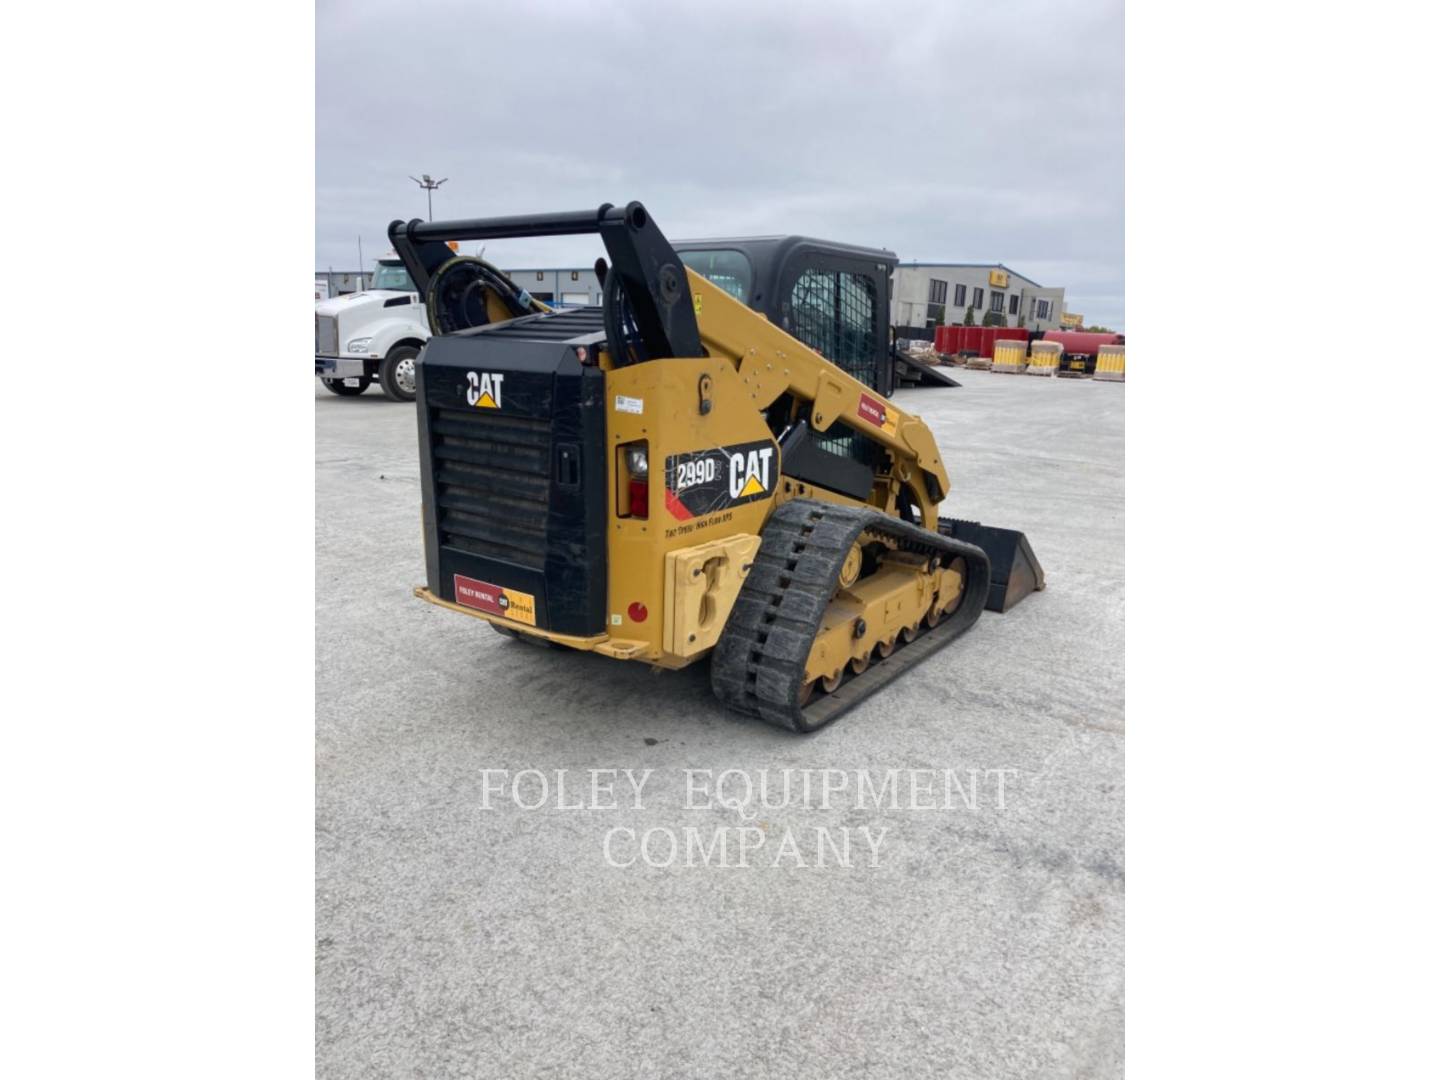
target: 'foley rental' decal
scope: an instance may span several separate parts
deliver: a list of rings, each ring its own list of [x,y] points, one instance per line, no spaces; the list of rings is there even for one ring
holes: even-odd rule
[[[458,604],[533,626],[536,622],[535,599],[533,595],[481,581],[459,574],[454,574],[455,599]]]
[[[863,392],[860,396],[857,412],[860,417],[874,426],[894,435],[897,428],[895,416],[889,412],[885,403]]]

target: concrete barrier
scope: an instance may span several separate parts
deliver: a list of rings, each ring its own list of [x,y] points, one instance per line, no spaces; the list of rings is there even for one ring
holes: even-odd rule
[[[1014,373],[1023,373],[1026,369],[1026,341],[995,340],[993,350],[993,362],[991,368],[993,372]]]
[[[1096,367],[1094,377],[1095,381],[1125,381],[1125,345],[1101,345],[1098,350]]]
[[[1036,341],[1031,346],[1031,356],[1030,363],[1027,369],[1027,374],[1042,376],[1054,376],[1057,371],[1064,346],[1059,343],[1050,341]]]

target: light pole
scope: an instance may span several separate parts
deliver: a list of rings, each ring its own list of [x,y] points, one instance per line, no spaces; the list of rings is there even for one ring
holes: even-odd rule
[[[408,177],[427,192],[427,220],[433,220],[433,210],[432,193],[449,178],[443,178],[437,181],[432,179],[429,175],[422,173],[422,180],[412,176]]]

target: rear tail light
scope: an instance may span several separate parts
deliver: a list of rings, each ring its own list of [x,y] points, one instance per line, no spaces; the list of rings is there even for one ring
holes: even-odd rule
[[[642,440],[617,447],[617,516],[648,519],[648,441]]]
[[[632,517],[648,519],[648,484],[647,479],[643,478],[632,478],[629,483],[630,513]]]

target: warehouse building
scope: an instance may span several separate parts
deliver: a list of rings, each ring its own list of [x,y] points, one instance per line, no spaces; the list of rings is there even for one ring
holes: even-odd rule
[[[976,326],[982,324],[986,313],[1014,328],[1023,315],[1025,328],[1042,330],[1059,329],[1064,308],[1064,288],[1047,288],[999,263],[901,263],[892,278],[890,317],[898,338],[933,338],[933,329],[937,322],[953,325],[963,324],[968,310]],[[545,303],[571,305],[601,303],[601,286],[592,268],[525,268],[504,270],[513,280]]]
[[[1003,318],[1003,325],[1016,327],[1023,315],[1025,328],[1043,331],[1062,328],[1064,288],[1047,288],[1000,263],[900,263],[893,275],[891,285],[890,320],[898,338],[933,339],[935,324],[962,325],[969,312],[974,325],[981,325],[988,313],[992,324]],[[531,268],[503,269],[510,278],[537,299],[548,304],[570,306],[602,303],[602,289],[593,267]],[[317,284],[327,278],[332,297],[366,288],[370,273],[316,272]]]
[[[570,268],[548,269],[526,268],[502,270],[514,281],[537,299],[548,304],[571,306],[601,303],[601,287],[593,268]],[[357,272],[316,271],[317,300],[322,282],[328,287],[328,297],[347,295],[368,288],[373,274],[369,271]]]
[[[1022,326],[1035,330],[1059,329],[1064,306],[1064,288],[1047,288],[999,263],[903,263],[898,266],[892,282],[891,321],[899,338],[932,339],[936,324],[964,325],[968,311],[974,325],[982,325],[989,314],[993,325]]]
[[[543,269],[537,268],[503,269],[504,273],[519,286],[525,289],[536,299],[548,304],[570,306],[593,304],[598,306],[602,301],[601,285],[593,267],[587,268],[571,268]]]
[[[323,271],[317,270],[315,274],[316,292],[316,299],[346,295],[365,290],[368,286],[373,275],[370,271],[355,272],[327,270]]]

